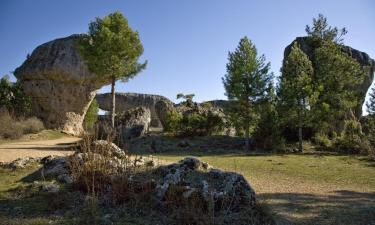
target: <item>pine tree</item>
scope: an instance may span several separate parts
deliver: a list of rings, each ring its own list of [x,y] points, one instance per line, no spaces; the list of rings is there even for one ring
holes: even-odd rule
[[[112,117],[112,127],[114,127],[115,109],[115,88],[116,80],[120,79],[125,82],[134,77],[138,73],[146,67],[146,62],[141,64],[137,61],[144,51],[138,33],[134,31],[129,27],[127,19],[119,12],[116,12],[104,17],[103,19],[99,18],[89,24],[89,32],[87,36],[81,39],[78,44],[80,51],[88,65],[90,71],[94,72],[102,79],[111,81],[112,107],[111,113]]]
[[[273,74],[269,73],[270,63],[266,63],[264,55],[258,57],[255,45],[246,37],[243,37],[240,41],[238,46],[234,52],[229,52],[226,75],[222,78],[228,99],[237,102],[238,108],[238,115],[241,119],[244,126],[246,141],[246,148],[250,150],[250,126],[252,121],[256,115],[255,105],[266,96]]]
[[[280,86],[279,93],[280,99],[284,109],[288,113],[284,113],[290,118],[292,115],[297,114],[298,133],[299,145],[299,150],[302,151],[303,150],[302,141],[303,135],[302,131],[306,118],[306,112],[311,102],[313,102],[315,94],[314,93],[312,83],[313,70],[312,63],[309,59],[307,55],[300,49],[298,44],[294,43],[290,53],[287,57],[281,70],[282,73],[280,81]]]

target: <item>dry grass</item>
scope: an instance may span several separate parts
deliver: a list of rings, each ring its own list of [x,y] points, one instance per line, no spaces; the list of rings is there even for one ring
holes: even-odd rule
[[[44,125],[43,124],[40,120],[35,117],[28,118],[26,119],[20,118],[16,118],[12,116],[8,113],[4,112],[0,114],[0,139],[19,139],[25,134],[37,133],[44,129]]]

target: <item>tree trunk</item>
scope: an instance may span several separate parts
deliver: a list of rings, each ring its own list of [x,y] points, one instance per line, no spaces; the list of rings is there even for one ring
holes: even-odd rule
[[[114,77],[112,79],[111,87],[112,103],[111,120],[112,129],[113,128],[115,128],[115,114],[116,116],[115,109],[115,83],[116,81]]]
[[[302,135],[302,115],[301,110],[299,107],[298,114],[298,131],[299,147],[299,151],[302,152],[303,150]]]
[[[250,151],[250,143],[249,128],[249,124],[250,123],[246,122],[245,129],[245,137],[246,141],[245,139],[246,143],[245,141],[246,145],[246,150]]]

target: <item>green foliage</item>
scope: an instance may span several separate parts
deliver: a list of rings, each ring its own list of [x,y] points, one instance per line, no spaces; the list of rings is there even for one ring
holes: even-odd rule
[[[346,120],[345,123],[343,131],[340,136],[335,143],[338,150],[342,152],[359,154],[357,153],[366,153],[366,154],[370,151],[371,147],[370,144],[363,134],[361,125],[358,121],[354,120]]]
[[[321,147],[326,148],[330,148],[332,146],[332,142],[333,142],[326,134],[318,132],[317,134],[316,132],[313,138],[314,143]]]
[[[164,130],[169,132],[176,133],[180,130],[180,124],[182,119],[182,115],[179,113],[174,109],[169,112],[168,113],[166,119],[166,124],[164,128]]]
[[[254,109],[256,104],[265,97],[267,91],[270,87],[272,76],[269,72],[270,67],[270,63],[266,63],[264,55],[258,57],[255,45],[246,37],[243,37],[240,41],[238,46],[234,52],[229,52],[226,75],[222,78],[225,90],[229,100],[233,100],[237,102],[237,114],[242,120],[247,140],[247,146],[249,149],[249,136],[251,120],[254,120],[258,113]]]
[[[179,99],[183,99],[185,100],[181,103],[189,107],[192,107],[193,105],[193,99],[195,95],[196,94],[189,94],[185,95],[181,93],[177,94],[176,98]]]
[[[302,151],[302,129],[305,125],[307,120],[310,107],[315,101],[318,92],[314,90],[312,81],[313,73],[313,66],[307,55],[300,49],[298,44],[294,43],[289,54],[286,58],[281,70],[282,74],[280,79],[279,94],[280,103],[279,107],[284,119],[283,123],[291,124],[295,124],[299,129],[300,151]]]
[[[214,113],[207,109],[207,113],[201,113],[198,111],[194,111],[190,112],[180,113],[174,109],[167,114],[166,126],[163,128],[167,131],[172,133],[176,135],[189,136],[203,136],[215,134],[218,134],[222,132],[224,128],[224,120],[218,115]]]
[[[313,26],[311,27],[307,24],[305,30],[308,35],[316,39],[319,39],[328,41],[332,41],[338,43],[339,43],[343,42],[343,38],[347,33],[347,31],[345,27],[341,29],[339,29],[336,27],[332,27],[328,25],[327,19],[324,15],[320,14],[319,13],[318,18],[313,18]]]
[[[91,130],[94,126],[98,119],[99,106],[95,98],[91,103],[87,111],[83,122],[83,127],[84,125],[85,130]]]
[[[78,42],[78,47],[82,55],[87,62],[90,71],[95,72],[98,76],[104,80],[111,80],[111,78],[128,80],[134,76],[145,67],[146,63],[140,64],[137,62],[139,57],[143,54],[143,48],[138,33],[134,31],[129,27],[127,19],[118,11],[102,18],[97,17],[96,20],[89,24],[89,30],[88,34],[81,38]]]
[[[0,107],[3,106],[12,114],[18,117],[25,117],[30,115],[31,113],[31,99],[29,96],[25,95],[19,82],[14,83],[12,84],[9,79],[9,76],[5,75],[0,81]]]
[[[115,113],[115,84],[116,80],[120,79],[125,82],[132,78],[146,67],[147,62],[141,64],[137,61],[144,51],[138,34],[129,27],[127,19],[119,12],[117,11],[112,13],[102,19],[98,18],[89,24],[89,30],[88,35],[84,35],[77,43],[78,49],[88,65],[89,70],[93,72],[98,76],[99,80],[106,82],[111,81],[112,105],[112,127],[114,127]]]
[[[339,131],[339,127],[343,120],[352,118],[359,115],[355,115],[356,108],[360,103],[361,95],[356,89],[362,82],[367,72],[367,68],[362,68],[359,63],[346,53],[342,52],[339,46],[331,42],[323,42],[321,47],[315,50],[315,58],[314,62],[315,66],[314,81],[315,90],[320,89],[316,104],[312,106],[312,111],[314,116],[313,120],[315,127],[319,130],[323,124],[329,125],[323,132],[329,133],[333,131]]]
[[[262,103],[258,105],[259,117],[256,126],[254,130],[253,137],[254,140],[253,145],[264,150],[274,150],[283,149],[285,146],[285,141],[282,135],[280,128],[279,129],[280,123],[280,117],[276,107],[276,97],[273,89],[268,92],[267,97]]]

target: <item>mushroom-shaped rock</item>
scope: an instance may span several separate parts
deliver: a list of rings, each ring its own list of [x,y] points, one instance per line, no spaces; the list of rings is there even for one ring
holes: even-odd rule
[[[70,35],[72,36],[54,40],[38,46],[19,68],[16,69],[14,74],[21,83],[24,92],[32,98],[32,109],[34,114],[42,119],[47,128],[60,129],[70,134],[77,135],[81,134],[83,130],[82,123],[87,110],[96,93],[97,89],[104,85],[109,84],[96,76],[96,74],[90,72],[82,57],[80,55],[76,43],[82,35]]]

